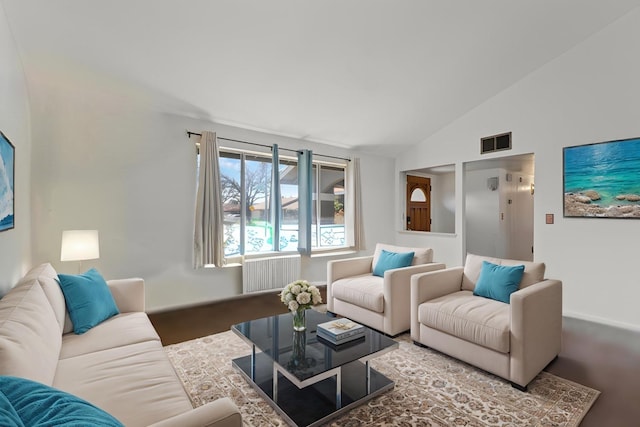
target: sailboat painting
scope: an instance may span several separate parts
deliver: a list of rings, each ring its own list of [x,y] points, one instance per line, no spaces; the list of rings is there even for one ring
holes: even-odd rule
[[[14,228],[14,180],[15,174],[14,170],[15,162],[15,148],[4,134],[0,131],[0,232]]]

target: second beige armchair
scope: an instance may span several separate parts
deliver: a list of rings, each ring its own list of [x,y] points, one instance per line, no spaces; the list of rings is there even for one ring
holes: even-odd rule
[[[550,362],[559,354],[561,347],[562,323],[562,281],[554,279],[544,279],[545,264],[541,262],[531,262],[496,258],[467,254],[465,266],[450,268],[440,271],[412,276],[411,315],[411,338],[415,343],[427,346],[469,363],[508,380],[517,388],[525,391],[529,382]],[[486,289],[478,289],[488,284],[500,292],[512,277],[497,276],[491,271],[514,271],[521,268],[521,276],[509,295],[497,293],[486,295]]]
[[[327,309],[332,313],[343,316],[389,335],[394,336],[410,329],[410,309],[411,275],[444,269],[445,264],[433,262],[433,250],[429,248],[416,248],[377,244],[373,256],[360,257],[330,261],[327,267]],[[413,251],[413,259],[409,257],[410,265],[405,267],[384,269],[383,265],[389,257],[402,256]]]

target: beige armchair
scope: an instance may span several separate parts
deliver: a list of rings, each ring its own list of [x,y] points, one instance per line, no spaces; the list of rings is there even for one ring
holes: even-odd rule
[[[345,317],[392,336],[402,333],[410,329],[410,288],[412,275],[446,268],[444,264],[432,262],[434,252],[429,248],[414,248],[377,244],[374,255],[369,256],[330,261],[327,267],[327,308],[329,312]],[[394,253],[402,253],[415,252],[410,266],[386,270],[382,278],[372,274],[382,254],[382,250]]]
[[[510,381],[515,387],[525,391],[529,382],[550,362],[559,354],[561,346],[562,316],[562,283],[558,280],[544,279],[545,263],[529,262],[486,257],[468,254],[464,267],[457,267],[413,276],[411,286],[411,338],[417,344],[425,345],[483,369]],[[509,304],[473,294],[484,261],[503,266],[524,265],[524,273],[518,289],[510,295]]]

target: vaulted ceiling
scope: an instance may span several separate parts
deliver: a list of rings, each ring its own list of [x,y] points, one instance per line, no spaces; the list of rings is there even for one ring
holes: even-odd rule
[[[639,0],[323,0],[319,1],[277,0],[0,0],[20,53],[29,85],[35,85],[60,64],[100,74],[179,102],[162,106],[174,113],[350,148],[389,154],[422,141],[640,5]]]

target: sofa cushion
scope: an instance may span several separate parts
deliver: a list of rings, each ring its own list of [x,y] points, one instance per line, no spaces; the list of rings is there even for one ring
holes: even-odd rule
[[[401,253],[414,252],[414,256],[411,265],[420,265],[429,263],[433,262],[433,250],[430,248],[424,248],[404,247],[384,244],[378,243],[375,249],[372,262],[372,265],[376,265],[383,249],[389,252]]]
[[[366,309],[372,311],[381,313],[384,311],[383,278],[369,274],[343,278],[332,283],[332,293],[333,297]]]
[[[32,280],[38,280],[44,291],[54,311],[58,323],[62,325],[62,333],[65,334],[73,331],[73,325],[70,319],[63,293],[58,280],[58,275],[54,268],[49,263],[45,263],[31,269],[20,282]]]
[[[44,263],[31,269],[23,278],[19,283],[33,280],[37,280],[43,289],[47,298],[53,309],[57,321],[60,326],[61,334],[65,324],[65,318],[67,314],[64,296],[57,280],[58,278],[57,273],[50,263]]]
[[[128,427],[147,426],[164,419],[192,410],[192,405],[161,344],[157,341],[149,341],[68,358],[60,360],[53,386],[82,398],[103,409],[117,418]]]
[[[19,418],[21,424],[13,424],[32,427],[45,426],[69,426],[124,427],[121,423],[109,414],[82,399],[70,394],[43,384],[22,378],[3,376],[0,380],[0,395],[4,396]],[[2,421],[3,426],[12,425],[7,423],[3,416]]]
[[[148,341],[155,341],[160,342],[160,338],[150,322],[146,313],[140,312],[134,312],[132,313],[123,313],[115,316],[103,322],[81,335],[70,333],[62,336],[62,347],[60,351],[60,359],[78,356],[117,347]]]
[[[509,305],[489,299],[476,296],[470,291],[460,291],[425,302],[418,307],[418,319],[420,323],[432,328],[476,344],[507,354],[510,350],[510,314]]]
[[[483,260],[483,264],[480,275],[474,289],[473,294],[479,296],[510,304],[510,295],[517,290],[523,275],[524,265],[512,266],[501,266]]]
[[[60,328],[53,310],[42,288],[36,279],[21,282],[7,293],[0,301],[0,375],[7,375],[28,378],[48,385],[53,382],[61,346],[61,337]]]
[[[376,263],[373,268],[373,275],[381,277],[384,277],[384,272],[387,270],[406,267],[410,266],[414,257],[414,252],[399,253],[387,251],[383,249]]]
[[[509,266],[524,265],[525,267],[522,279],[518,288],[521,289],[544,280],[545,268],[545,264],[541,262],[533,262],[498,258],[482,256],[468,253],[465,262],[462,281],[462,289],[473,291],[480,274],[482,267],[482,262],[485,261],[498,265]]]
[[[92,269],[83,274],[79,275],[70,275],[62,274],[58,275],[59,280],[73,326],[74,333],[78,334],[82,334],[103,321],[119,313],[117,306],[106,282],[96,269]]]

